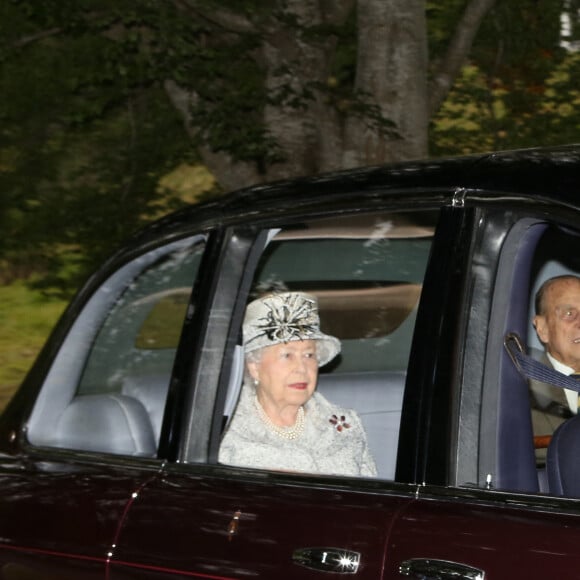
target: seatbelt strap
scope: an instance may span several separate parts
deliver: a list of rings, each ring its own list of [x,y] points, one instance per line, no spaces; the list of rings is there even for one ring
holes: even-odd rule
[[[580,393],[580,381],[576,379],[563,374],[549,366],[545,365],[526,354],[520,337],[515,333],[508,333],[504,339],[504,345],[513,363],[520,374],[525,378],[535,380],[555,386],[568,389]]]

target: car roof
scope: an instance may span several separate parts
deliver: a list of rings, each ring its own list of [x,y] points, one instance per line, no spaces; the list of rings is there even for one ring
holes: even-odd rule
[[[438,190],[448,192],[460,188],[485,191],[489,193],[520,195],[580,207],[580,143],[561,147],[525,149],[449,158],[427,160],[345,170],[308,177],[303,177],[253,186],[229,193],[209,201],[191,205],[156,221],[142,231],[139,236],[159,235],[160,230],[166,233],[190,228],[193,221],[200,226],[228,222],[231,218],[244,219],[290,210],[297,211],[300,207],[320,205],[321,211],[330,198],[334,201],[354,195],[362,201],[365,197],[386,196],[404,191],[418,196],[431,195]]]

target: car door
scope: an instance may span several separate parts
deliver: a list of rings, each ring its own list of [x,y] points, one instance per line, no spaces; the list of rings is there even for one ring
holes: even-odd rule
[[[260,473],[231,469],[207,469],[188,466],[169,470],[158,480],[151,483],[133,505],[124,526],[111,568],[111,578],[241,578],[245,577],[297,579],[356,574],[356,578],[375,579],[381,577],[386,540],[392,523],[409,500],[409,489],[395,484],[379,487],[373,482],[366,485],[360,482],[329,481],[314,477],[270,476]]]
[[[130,499],[150,477],[154,477],[157,469],[154,465],[135,464],[130,461],[119,462],[102,458],[83,459],[80,455],[71,454],[68,458],[49,452],[15,460],[3,459],[0,480],[3,495],[0,504],[2,542],[0,546],[0,578],[7,580],[31,579],[46,580],[103,579],[105,574],[106,566],[123,514]]]
[[[348,575],[375,580],[383,577],[391,528],[416,497],[417,450],[396,445],[403,422],[412,433],[424,416],[411,406],[407,417],[401,418],[401,402],[407,391],[427,370],[408,365],[421,290],[429,286],[434,293],[445,296],[439,275],[433,283],[425,273],[430,257],[443,251],[447,265],[455,272],[454,241],[463,247],[471,232],[462,226],[462,213],[455,214],[440,227],[437,203],[419,209],[400,202],[394,211],[343,211],[324,220],[305,216],[290,223],[264,219],[260,234],[233,230],[224,236],[224,247],[214,279],[205,281],[214,288],[203,325],[208,331],[190,371],[196,388],[188,405],[194,410],[181,431],[182,443],[178,462],[165,464],[161,476],[149,483],[127,513],[110,567],[110,579],[159,578],[315,578]],[[381,474],[376,478],[284,472],[220,464],[217,460],[221,432],[234,410],[240,379],[237,341],[249,289],[266,281],[312,292],[319,296],[324,327],[343,338],[343,356],[337,365],[319,377],[319,388],[330,398],[345,396],[360,413]],[[449,308],[449,297],[444,304],[432,295],[430,314],[441,320],[441,309]],[[416,356],[425,356],[436,336],[415,345]],[[403,475],[395,477],[396,465]]]
[[[387,551],[391,555],[384,575],[389,578],[444,579],[499,579],[522,578],[538,580],[549,578],[577,579],[580,560],[576,547],[580,538],[580,514],[577,506],[561,501],[550,501],[542,497],[516,498],[514,493],[507,494],[495,491],[473,493],[457,491],[453,494],[426,486],[419,498],[402,516],[393,530]]]
[[[505,346],[505,336],[515,335],[528,347],[542,348],[532,326],[535,292],[545,278],[565,274],[579,274],[580,236],[576,211],[554,204],[536,211],[528,198],[516,196],[509,200],[491,194],[465,194],[465,209],[476,212],[476,226],[470,255],[467,285],[463,284],[463,330],[454,341],[452,336],[443,337],[448,351],[437,354],[440,365],[449,371],[434,377],[433,387],[438,399],[454,384],[462,387],[452,398],[456,416],[444,441],[437,425],[441,408],[432,410],[431,427],[425,426],[425,438],[432,442],[426,453],[423,476],[424,485],[417,489],[417,499],[398,518],[388,542],[385,577],[436,578],[483,578],[570,579],[579,577],[580,511],[578,495],[566,497],[553,489],[553,479],[559,470],[554,459],[546,464],[545,448],[541,454],[544,437],[533,436],[528,382],[525,375],[518,371]],[[437,451],[437,447],[449,450],[446,454]]]
[[[72,304],[29,377],[4,414],[1,421],[0,578],[8,580],[26,579],[51,580],[104,578],[125,512],[149,480],[156,478],[164,461],[158,457],[157,448],[176,348],[187,309],[194,307],[195,295],[192,290],[205,249],[205,236],[185,236],[160,244],[139,244],[125,251],[89,283]]]

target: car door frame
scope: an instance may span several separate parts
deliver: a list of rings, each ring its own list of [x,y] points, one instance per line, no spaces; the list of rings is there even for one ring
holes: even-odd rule
[[[181,430],[182,447],[175,457],[181,463],[210,463],[216,461],[222,409],[215,405],[223,401],[230,377],[234,346],[239,343],[239,332],[253,273],[269,231],[302,219],[369,211],[398,211],[417,207],[413,194],[419,194],[422,208],[440,210],[440,221],[437,227],[420,302],[410,357],[422,361],[410,367],[405,390],[398,455],[413,457],[413,463],[397,467],[397,481],[418,484],[447,481],[456,447],[447,447],[456,410],[446,411],[452,393],[447,392],[449,383],[448,376],[457,376],[458,368],[451,368],[457,358],[452,358],[440,340],[435,351],[421,338],[442,330],[456,348],[463,350],[460,312],[467,298],[465,273],[471,250],[475,212],[466,210],[458,200],[458,190],[432,188],[432,196],[426,197],[424,189],[389,191],[384,199],[373,197],[370,203],[361,205],[361,198],[355,193],[345,196],[330,213],[327,207],[321,208],[324,198],[288,210],[276,207],[271,215],[262,213],[249,224],[244,219],[242,228],[237,232],[235,220],[223,226],[221,251],[218,263],[227,263],[227,273],[216,267],[210,283],[212,290],[200,304],[202,319],[192,326],[193,335],[186,335],[179,347],[177,358],[190,358],[191,344],[196,344],[196,360],[189,367],[190,378],[180,379],[189,383],[190,401],[181,408],[192,411]],[[221,295],[225,296],[219,305],[220,321],[212,325],[208,315],[216,306],[215,299]],[[238,242],[248,236],[244,253],[232,252],[228,240]],[[435,404],[445,418],[444,424],[434,424],[429,420]],[[440,444],[445,440],[444,470],[440,466]],[[202,340],[198,330],[202,329],[209,344]],[[200,353],[209,353],[205,361]],[[208,430],[207,417],[212,417]],[[222,325],[224,317],[230,321]]]
[[[528,408],[526,380],[517,373],[503,346],[504,333],[511,328],[510,309],[520,309],[521,287],[516,278],[528,275],[531,263],[530,246],[547,224],[555,222],[561,227],[579,228],[570,207],[541,200],[532,206],[526,196],[502,192],[466,192],[465,205],[475,208],[476,224],[466,305],[472,313],[464,319],[465,347],[457,362],[461,388],[457,419],[458,438],[457,471],[450,471],[445,482],[439,482],[438,470],[428,470],[425,485],[418,487],[416,501],[397,519],[387,548],[393,556],[385,573],[396,579],[402,567],[410,577],[479,577],[544,579],[549,568],[551,577],[576,578],[580,559],[577,548],[580,537],[580,500],[542,493],[528,485],[531,466],[535,469],[530,427],[527,436],[510,430],[510,413],[501,411],[500,392],[501,381],[518,381],[521,393],[518,402]],[[528,316],[528,307],[526,299],[517,317]],[[497,433],[502,427],[510,435],[501,440]],[[505,409],[517,401],[510,399],[502,401]],[[507,451],[500,446],[507,440],[511,447]]]
[[[465,212],[461,204],[454,202],[455,190],[435,191],[428,200],[421,191],[422,208],[438,209],[441,215],[437,228],[425,279],[426,290],[422,295],[412,352],[423,361],[407,381],[412,387],[412,394],[407,394],[402,420],[406,433],[399,444],[399,457],[411,458],[399,471],[403,480],[385,481],[278,474],[216,464],[223,413],[223,404],[246,301],[255,268],[268,232],[296,220],[329,215],[329,210],[314,202],[310,206],[282,212],[278,207],[269,215],[261,215],[249,224],[224,223],[220,234],[221,248],[211,279],[204,281],[208,288],[197,323],[192,325],[192,334],[184,333],[178,356],[188,357],[196,344],[196,355],[179,380],[190,385],[188,402],[181,408],[192,411],[181,427],[181,447],[176,456],[177,462],[167,464],[160,479],[153,482],[149,492],[154,494],[156,485],[170,485],[184,477],[194,481],[212,481],[211,489],[221,481],[243,486],[249,481],[269,489],[302,489],[304,493],[353,492],[377,501],[391,498],[401,502],[397,514],[415,500],[418,489],[429,474],[429,461],[436,462],[428,452],[430,436],[448,444],[453,412],[448,410],[443,423],[433,424],[430,420],[434,409],[446,405],[436,400],[440,390],[449,389],[449,382],[444,380],[454,359],[447,352],[441,366],[437,357],[444,357],[438,350],[434,356],[431,341],[422,333],[443,326],[443,333],[458,345],[462,336],[456,336],[460,319],[459,308],[463,301],[465,265],[471,244],[473,212]],[[335,215],[375,210],[392,211],[413,208],[413,192],[399,191],[379,200],[375,196],[367,206],[355,196],[342,202],[334,211]],[[121,547],[126,539],[130,559],[135,555],[130,549],[138,535],[138,525],[132,523],[132,517],[139,513],[132,508],[126,521],[130,536],[120,538]],[[454,450],[446,447],[446,469],[436,473],[437,480],[446,477]],[[174,489],[179,490],[183,483],[174,483]],[[212,511],[219,513],[228,512],[221,508]],[[221,527],[223,533],[227,526],[226,520]],[[456,251],[458,239],[461,251]],[[203,523],[213,529],[214,524]]]
[[[149,482],[158,477],[166,460],[162,452],[155,458],[126,456],[109,453],[68,449],[30,443],[27,439],[27,426],[33,407],[51,369],[55,355],[61,349],[83,310],[98,290],[116,273],[139,258],[164,246],[170,246],[182,239],[192,237],[189,230],[180,229],[161,238],[147,235],[118,252],[82,288],[64,313],[23,384],[2,416],[0,424],[0,451],[4,468],[1,475],[6,482],[3,500],[6,504],[2,513],[6,522],[0,560],[3,566],[10,566],[24,574],[42,570],[46,578],[52,578],[51,571],[58,571],[57,577],[68,578],[69,569],[73,578],[80,574],[89,578],[105,577],[126,512]],[[188,312],[197,311],[195,291],[191,292]],[[11,515],[22,503],[21,515]],[[59,507],[59,502],[65,496],[68,502]],[[196,278],[196,284],[201,276],[201,267]],[[207,230],[193,233],[206,235]],[[205,259],[209,239],[205,243]]]

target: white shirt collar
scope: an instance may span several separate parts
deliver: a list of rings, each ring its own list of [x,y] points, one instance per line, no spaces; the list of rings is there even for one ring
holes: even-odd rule
[[[575,372],[573,368],[566,365],[562,363],[553,357],[550,353],[546,352],[548,358],[552,365],[554,369],[566,375],[570,375]]]

